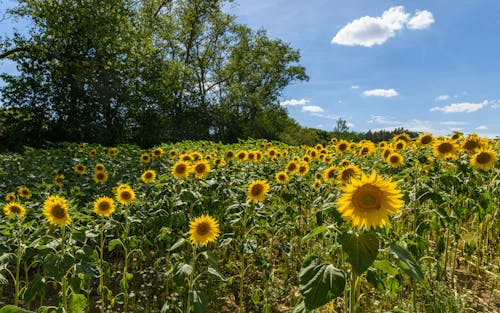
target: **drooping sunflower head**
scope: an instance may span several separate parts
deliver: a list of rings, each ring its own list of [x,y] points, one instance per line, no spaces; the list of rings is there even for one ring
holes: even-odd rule
[[[90,158],[94,158],[97,154],[97,151],[95,149],[91,149],[88,154]]]
[[[434,155],[443,159],[446,159],[449,155],[453,155],[457,152],[458,147],[456,143],[450,140],[440,140],[435,142],[433,146],[433,151]]]
[[[17,202],[13,201],[12,202],[8,202],[4,207],[3,210],[5,214],[6,215],[10,217],[15,216],[22,218],[25,216],[26,210],[24,207],[24,206]]]
[[[201,179],[205,177],[209,174],[210,170],[210,165],[207,160],[203,160],[196,162],[191,168],[192,173],[193,173],[197,179]]]
[[[145,183],[151,183],[155,181],[156,179],[156,172],[153,170],[146,170],[141,176],[141,180]]]
[[[94,201],[94,205],[93,212],[100,216],[105,218],[110,217],[115,210],[114,200],[108,197],[100,197]]]
[[[14,193],[10,192],[11,193],[7,193],[5,197],[5,199],[7,203],[12,202],[14,202],[16,199],[16,197]]]
[[[289,174],[296,173],[298,170],[298,164],[297,162],[292,160],[286,165],[285,170],[286,172],[291,173]]]
[[[94,182],[97,184],[105,184],[109,177],[109,174],[105,172],[96,172],[93,177]]]
[[[285,171],[281,171],[277,173],[276,172],[275,178],[278,183],[282,184],[286,184],[288,181],[288,176],[286,172]]]
[[[140,157],[140,161],[143,163],[150,163],[151,159],[151,157],[149,153],[143,153]]]
[[[86,173],[87,167],[85,165],[81,164],[76,164],[74,168],[75,173],[82,175]]]
[[[393,152],[386,158],[386,162],[392,167],[395,168],[399,166],[403,163],[403,158],[401,154],[394,152]]]
[[[95,173],[100,172],[104,172],[106,170],[105,165],[101,163],[97,163],[94,167],[94,171]]]
[[[254,202],[252,203],[257,203],[264,200],[270,188],[270,187],[269,183],[265,180],[256,180],[252,181],[248,188],[247,194],[247,198],[248,200]]]
[[[117,187],[115,194],[115,197],[118,202],[124,205],[128,205],[132,204],[135,199],[136,198],[135,193],[131,187],[127,184],[122,184]]]
[[[152,152],[152,156],[157,159],[162,158],[164,154],[164,150],[162,148],[158,147],[159,148],[155,148]]]
[[[300,162],[298,165],[298,167],[297,172],[299,176],[305,176],[309,171],[310,167],[308,162]]]
[[[182,179],[186,179],[188,176],[190,172],[190,166],[188,162],[182,160],[177,162],[172,166],[171,171],[172,175],[177,178]]]
[[[63,227],[71,223],[71,219],[69,213],[67,201],[64,197],[54,195],[49,197],[44,201],[43,208],[43,213],[51,225],[58,225]]]
[[[432,134],[426,133],[422,134],[418,137],[418,140],[417,140],[420,145],[427,145],[433,142],[434,139]]]
[[[361,179],[352,179],[351,183],[341,188],[342,192],[341,196],[337,201],[337,209],[345,220],[351,223],[354,227],[367,229],[379,227],[382,227],[389,223],[389,216],[399,212],[404,203],[400,198],[404,195],[397,189],[397,183],[392,181],[390,178],[385,180],[374,172],[369,176],[362,174]]]
[[[109,148],[108,151],[108,155],[110,156],[114,156],[118,155],[118,151],[119,152],[117,148],[113,147],[111,148]]]
[[[351,179],[358,179],[361,173],[360,169],[355,165],[353,165],[349,164],[349,165],[342,167],[339,171],[339,173],[337,177],[338,182],[342,185],[346,185],[346,184],[350,183]]]
[[[484,170],[491,168],[495,163],[496,161],[496,152],[490,149],[482,149],[479,151],[471,157],[470,163],[472,167]]]
[[[215,242],[218,237],[220,233],[219,223],[212,217],[208,215],[203,215],[196,218],[190,222],[189,239],[192,244],[197,244],[203,246],[207,245],[210,242]]]
[[[31,198],[32,194],[31,190],[29,188],[25,187],[22,187],[18,189],[18,195],[23,198],[27,199]]]
[[[337,168],[336,166],[332,166],[327,168],[326,168],[323,173],[323,177],[326,182],[333,183],[337,176]]]

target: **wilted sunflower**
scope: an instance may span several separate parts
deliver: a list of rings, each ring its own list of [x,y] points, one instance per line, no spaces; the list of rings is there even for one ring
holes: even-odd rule
[[[355,165],[353,165],[349,164],[349,165],[342,167],[339,171],[339,173],[337,177],[337,180],[340,184],[345,185],[349,183],[350,183],[351,179],[356,179],[360,176],[361,172],[359,168]]]
[[[105,172],[96,172],[93,177],[94,182],[98,184],[103,184],[108,180],[109,176],[109,174]]]
[[[288,176],[286,172],[282,171],[276,173],[275,178],[278,183],[282,184],[286,184],[288,181]]]
[[[434,139],[432,134],[427,133],[423,133],[425,134],[422,134],[418,137],[417,142],[422,145],[427,145],[433,142]]]
[[[210,166],[207,160],[202,160],[197,162],[191,167],[191,172],[194,174],[197,179],[202,179],[208,175],[210,171]]]
[[[254,180],[249,186],[248,188],[247,197],[248,200],[254,202],[252,203],[256,203],[264,200],[266,195],[269,191],[270,187],[267,181],[265,180]]]
[[[53,180],[53,184],[58,187],[62,187],[63,185],[62,181],[64,180],[65,176],[61,174],[57,175],[56,175]]]
[[[308,173],[310,168],[309,167],[309,163],[305,162],[300,162],[298,166],[298,175],[303,176],[304,176]]]
[[[169,158],[170,159],[174,159],[179,155],[179,151],[176,149],[171,149],[168,154]]]
[[[22,218],[23,217],[25,216],[25,212],[26,212],[25,208],[20,203],[13,201],[6,204],[3,209],[4,213],[9,217],[14,215]]]
[[[373,227],[383,226],[389,223],[389,216],[399,212],[404,203],[400,198],[404,195],[397,189],[397,182],[392,182],[391,178],[385,180],[377,175],[375,170],[369,177],[363,174],[361,179],[352,179],[351,183],[341,188],[342,192],[342,196],[335,202],[338,206],[337,210],[341,213],[342,217],[356,227],[369,229]]]
[[[94,201],[94,207],[93,212],[100,216],[105,218],[110,217],[115,210],[114,200],[108,197],[100,197]]]
[[[140,161],[143,163],[150,163],[151,161],[151,157],[149,153],[143,153],[140,157]]]
[[[456,143],[450,140],[446,140],[440,141],[435,141],[435,142],[433,146],[433,151],[434,155],[443,159],[445,159],[450,155],[451,155],[455,154],[458,148],[458,147]]]
[[[87,167],[85,165],[81,164],[76,164],[74,168],[74,171],[78,174],[82,175],[86,173]]]
[[[115,194],[115,197],[118,202],[124,205],[130,205],[135,199],[136,198],[135,193],[131,187],[127,184],[122,184],[117,187]]]
[[[482,149],[472,156],[470,162],[471,166],[480,169],[484,170],[488,169],[493,166],[496,160],[496,154],[493,150],[487,149]]]
[[[119,152],[117,148],[113,147],[114,148],[109,148],[108,151],[108,155],[110,156],[114,156],[118,155],[118,151]]]
[[[25,187],[22,187],[18,189],[18,195],[23,198],[27,199],[31,198],[32,194],[31,190],[29,188]]]
[[[156,179],[156,172],[153,170],[146,170],[141,176],[141,180],[145,183],[151,183],[155,181]]]
[[[182,160],[177,162],[172,166],[171,171],[172,175],[177,178],[182,179],[186,179],[188,176],[190,172],[190,164]]]
[[[285,171],[291,174],[298,172],[298,163],[295,161],[291,161],[286,165],[285,170]]]
[[[43,208],[43,213],[50,224],[54,225],[56,224],[63,227],[70,224],[71,220],[68,209],[67,201],[64,197],[56,196],[50,196],[44,201]]]
[[[215,219],[208,215],[203,215],[196,218],[190,222],[189,239],[193,244],[198,244],[202,246],[206,245],[210,242],[215,242],[220,233],[219,224]]]
[[[161,148],[157,148],[152,151],[152,156],[157,159],[162,158],[164,154],[164,150]]]
[[[88,154],[90,158],[91,157],[92,158],[96,156],[97,155],[97,151],[95,149],[91,149]]]
[[[329,183],[333,183],[337,176],[337,168],[336,166],[333,166],[326,168],[323,173],[323,177],[325,181]]]
[[[247,159],[247,152],[243,150],[241,150],[236,153],[236,159],[239,161],[243,161]]]
[[[399,166],[403,163],[403,158],[401,154],[394,152],[393,151],[386,159],[386,161],[390,166],[395,168]]]
[[[11,192],[12,193],[7,193],[5,197],[6,202],[12,202],[16,200],[16,198],[15,194]]]

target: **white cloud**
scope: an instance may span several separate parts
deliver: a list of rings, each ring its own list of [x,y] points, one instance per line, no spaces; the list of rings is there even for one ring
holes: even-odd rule
[[[350,128],[354,128],[355,126],[355,124],[350,122],[348,122],[347,121],[346,126]]]
[[[352,88],[350,89],[359,89],[359,85],[354,85],[350,87]]]
[[[427,28],[432,24],[434,23],[434,19],[432,13],[428,11],[424,10],[422,11],[417,11],[417,12],[408,22],[408,28],[412,29],[416,29],[418,30]]]
[[[291,106],[304,105],[310,102],[310,100],[307,100],[303,98],[299,100],[295,99],[292,99],[280,102],[280,105],[285,106]]]
[[[439,123],[442,125],[451,126],[461,126],[469,124],[467,122],[459,121],[444,121]]]
[[[438,101],[444,101],[449,99],[451,97],[448,95],[440,95],[438,96],[433,100]]]
[[[303,107],[302,108],[302,112],[310,112],[315,113],[324,112],[324,111],[321,107],[317,106],[305,106]]]
[[[363,92],[363,95],[368,96],[390,97],[393,97],[398,95],[398,93],[393,89],[374,89],[370,90],[367,90]]]
[[[354,20],[346,25],[338,31],[331,41],[334,44],[353,46],[358,45],[366,47],[371,47],[375,45],[381,45],[396,34],[396,31],[401,30],[405,25],[412,29],[421,29],[429,27],[434,21],[432,13],[428,11],[418,11],[414,16],[410,18],[410,14],[405,12],[404,6],[395,6],[383,12],[382,16],[378,17],[365,16]]]
[[[449,129],[445,129],[441,127],[435,128],[430,121],[414,119],[403,121],[394,120],[393,118],[379,115],[374,115],[366,122],[372,124],[377,124],[383,126],[378,128],[372,129],[373,131],[384,130],[390,131],[399,128],[403,128],[411,131],[431,133],[437,135],[445,135],[451,131]]]
[[[467,102],[459,103],[454,103],[446,106],[440,107],[434,107],[429,110],[432,112],[437,111],[441,111],[445,113],[457,113],[464,112],[469,113],[477,111],[487,106],[489,101],[485,100],[483,102],[477,103],[471,103]]]
[[[488,127],[484,125],[479,125],[481,126],[476,127],[476,130],[487,130],[488,128]]]

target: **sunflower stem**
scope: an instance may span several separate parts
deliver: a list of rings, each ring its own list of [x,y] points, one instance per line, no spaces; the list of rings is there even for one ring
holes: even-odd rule
[[[16,262],[15,285],[15,297],[14,306],[18,306],[19,301],[20,277],[19,279],[20,274],[20,270],[22,251],[22,225],[19,219],[19,217],[17,223],[17,227],[18,235],[17,233],[18,243],[17,241],[18,247],[16,257]]]
[[[104,246],[104,232],[105,224],[104,217],[101,222],[100,235],[100,269],[99,284],[98,291],[101,298],[101,306],[100,311],[103,313],[105,312],[105,306],[104,285],[104,260],[103,256]]]
[[[358,291],[358,283],[359,277],[355,272],[354,270],[351,270],[350,292],[349,295],[350,296],[349,303],[349,313],[356,313],[358,304],[358,295],[357,297]]]
[[[193,245],[192,265],[192,271],[190,275],[189,274],[188,286],[188,290],[186,308],[186,313],[190,313],[191,309],[191,291],[193,290],[195,279],[194,280],[195,275],[196,265],[197,253],[196,248],[196,244]]]
[[[63,308],[65,312],[68,312],[67,295],[67,279],[66,277],[67,273],[66,273],[62,276],[61,280],[62,296],[62,302]],[[66,239],[65,232],[65,226],[62,226],[61,236],[62,242],[61,240],[61,245],[62,257],[64,257],[66,248],[65,243]]]

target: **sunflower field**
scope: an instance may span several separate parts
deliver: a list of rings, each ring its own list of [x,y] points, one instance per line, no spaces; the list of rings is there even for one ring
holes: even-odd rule
[[[473,136],[464,137],[458,133],[448,137],[396,135],[390,142],[351,142],[334,138],[329,145],[293,146],[262,140],[250,140],[230,145],[204,141],[167,144],[146,150],[130,145],[110,147],[88,144],[61,144],[45,150],[26,148],[22,154],[0,154],[0,204],[3,209],[0,218],[0,312],[266,312],[393,312],[500,312],[500,237],[499,208],[500,190],[499,141]]]

